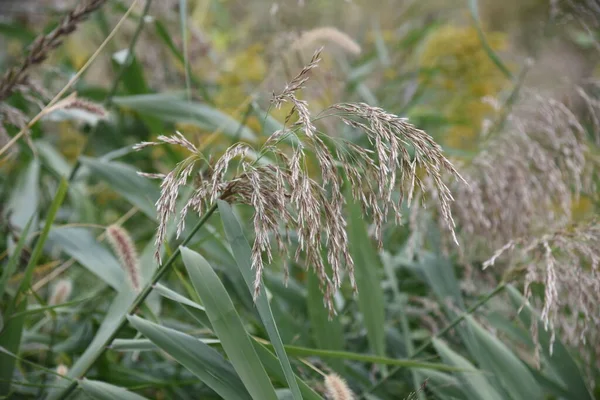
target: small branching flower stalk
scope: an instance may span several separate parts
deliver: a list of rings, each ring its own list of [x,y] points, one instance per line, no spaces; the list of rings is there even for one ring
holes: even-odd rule
[[[600,278],[600,225],[597,220],[593,222],[559,230],[533,239],[516,239],[509,242],[501,248],[484,264],[484,268],[494,265],[499,257],[511,252],[510,262],[512,266],[507,275],[507,280],[524,274],[524,296],[528,299],[532,299],[531,284],[538,283],[545,285],[541,318],[545,329],[552,332],[550,347],[551,353],[556,329],[561,332],[561,336],[568,344],[577,345],[592,344],[597,352],[596,356],[600,356],[599,347],[594,345],[600,343]],[[539,349],[538,337],[535,333],[532,337]],[[535,321],[532,330],[538,329]]]
[[[111,225],[106,229],[107,237],[114,251],[118,256],[122,266],[126,273],[131,286],[136,293],[140,291],[141,287],[141,278],[140,273],[139,260],[136,249],[128,232],[119,226],[115,225]]]
[[[345,198],[342,191],[343,175],[347,178],[353,197],[374,220],[376,238],[381,245],[383,225],[392,211],[395,215],[395,222],[401,221],[400,206],[405,199],[410,203],[416,185],[421,185],[420,176],[429,176],[434,183],[448,228],[453,232],[454,226],[450,210],[451,194],[442,179],[443,171],[462,179],[431,137],[401,118],[366,104],[336,104],[321,112],[317,118],[312,118],[307,102],[298,98],[297,93],[309,79],[309,74],[318,64],[321,55],[318,50],[300,73],[287,84],[281,93],[273,95],[273,106],[278,107],[287,102],[293,105],[284,128],[271,134],[258,151],[246,143],[237,143],[227,149],[215,163],[211,161],[179,132],[172,136],[159,136],[156,142],[143,142],[135,146],[136,150],[160,144],[176,145],[188,150],[191,154],[166,175],[141,173],[150,178],[162,179],[160,197],[156,204],[159,218],[156,258],[160,261],[159,252],[165,237],[167,223],[176,212],[175,206],[179,189],[194,178],[194,192],[179,214],[178,235],[183,232],[186,214],[191,211],[199,214],[218,199],[249,205],[254,209],[253,223],[255,232],[252,261],[255,271],[254,298],[259,294],[265,262],[270,263],[273,258],[271,238],[277,243],[279,251],[285,253],[292,244],[288,232],[296,232],[297,244],[295,260],[314,270],[319,279],[325,303],[332,316],[335,312],[332,297],[341,284],[345,267],[352,287],[356,290],[353,261],[349,253],[345,219],[343,213]],[[315,122],[324,118],[335,118],[366,135],[374,150],[363,148],[350,141],[332,137],[317,129]],[[321,176],[310,176],[307,165],[309,152],[315,156]],[[298,120],[288,126],[295,114]],[[331,268],[331,274],[327,274],[327,263]],[[414,155],[409,155],[409,148],[413,149]]]

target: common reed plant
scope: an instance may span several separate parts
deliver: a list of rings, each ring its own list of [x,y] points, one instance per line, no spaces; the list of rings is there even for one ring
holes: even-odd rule
[[[408,2],[373,5],[367,2],[302,2],[112,1],[50,2],[64,11],[68,2],[77,7],[68,15],[2,16],[0,60],[10,61],[23,48],[23,63],[7,70],[0,97],[0,301],[0,397],[29,399],[108,398],[311,400],[340,399],[593,399],[598,381],[599,308],[598,147],[600,132],[596,26],[589,2],[552,2],[572,19],[543,11],[548,25],[523,47],[515,24],[488,19],[490,2]],[[81,33],[60,50],[55,47],[103,4]],[[37,80],[50,87],[67,77],[69,83],[57,94],[47,95]],[[547,48],[583,54],[574,64]],[[558,33],[561,46],[546,46],[541,37]],[[561,68],[546,68],[547,60],[558,60]],[[518,72],[513,67],[541,55]],[[32,103],[43,110],[29,119]],[[17,144],[24,135],[33,151]],[[43,61],[49,68],[32,70]],[[94,52],[88,41],[101,44]]]
[[[307,65],[271,101],[276,108],[289,101],[293,106],[286,123],[296,114],[297,120],[289,126],[272,133],[258,151],[246,143],[237,143],[228,148],[217,161],[213,162],[179,132],[171,137],[159,136],[157,142],[143,142],[135,146],[136,150],[161,144],[180,146],[192,153],[166,175],[141,174],[148,177],[162,179],[160,197],[156,204],[159,217],[156,258],[160,261],[160,248],[166,236],[167,224],[174,213],[179,191],[193,177],[194,191],[179,215],[178,235],[182,233],[188,210],[201,215],[208,205],[219,199],[251,206],[255,210],[253,219],[255,235],[252,251],[252,266],[255,271],[254,298],[260,293],[265,257],[268,264],[273,260],[270,234],[274,237],[280,251],[285,252],[288,246],[285,241],[286,232],[292,231],[298,234],[298,246],[294,257],[298,262],[302,254],[305,265],[317,274],[330,316],[335,313],[333,295],[341,287],[344,267],[355,292],[354,262],[349,252],[345,218],[343,211],[345,200],[342,190],[343,181],[339,171],[344,171],[353,197],[374,220],[376,240],[382,243],[382,227],[391,212],[397,222],[401,220],[401,205],[405,198],[410,204],[416,186],[420,183],[419,172],[431,179],[438,194],[440,210],[449,230],[455,232],[450,207],[452,196],[441,175],[445,171],[456,178],[462,179],[450,162],[443,156],[441,147],[428,135],[401,118],[364,103],[343,103],[330,106],[314,118],[310,114],[307,102],[296,97],[320,61],[321,50],[317,50]],[[347,140],[332,137],[318,130],[315,123],[325,118],[336,118],[366,135],[374,150],[362,148]],[[307,164],[307,151],[314,153],[320,168],[320,180],[309,175]],[[239,158],[233,175],[226,174],[235,158]],[[323,250],[327,252],[326,260],[333,272],[329,276],[322,255]],[[293,143],[287,153],[281,144],[288,139]],[[400,191],[400,199],[391,197],[396,189]],[[260,162],[266,157],[272,157],[273,162]],[[195,168],[201,168],[203,172],[194,174]],[[409,155],[409,148],[414,150],[414,156]]]

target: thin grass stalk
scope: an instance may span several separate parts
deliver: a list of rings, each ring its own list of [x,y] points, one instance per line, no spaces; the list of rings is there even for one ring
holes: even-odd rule
[[[141,16],[127,51],[128,51],[126,59],[121,66],[103,103],[105,108],[111,105],[113,97],[116,93],[120,82],[126,70],[133,61],[135,47],[145,24],[145,20],[153,0],[146,0]],[[93,138],[97,133],[99,128],[97,123],[92,132],[87,137],[87,139],[83,145],[78,155],[74,166],[69,175],[69,182],[73,181],[81,165],[81,156],[86,153]]]
[[[424,351],[432,344],[434,339],[437,339],[443,336],[467,317],[476,311],[480,307],[485,304],[494,297],[503,291],[507,286],[509,282],[503,282],[485,296],[478,301],[457,317],[444,328],[432,336],[418,348],[414,352],[409,358],[413,359]],[[365,394],[368,393],[373,392],[394,375],[398,373],[403,368],[398,366],[391,370],[389,374],[374,384],[362,394],[362,398],[365,398]]]
[[[210,207],[194,227],[189,234],[177,248],[164,264],[161,265],[154,275],[150,282],[147,283],[135,299],[129,309],[127,314],[132,315],[143,303],[158,282],[165,274],[181,253],[181,247],[187,245],[198,231],[208,220],[217,209],[216,203]],[[117,336],[119,332],[127,323],[127,318],[125,317],[105,342],[102,346],[104,350],[100,352],[78,378],[82,378],[87,372],[98,358],[103,354]],[[65,389],[61,398],[67,398],[77,387],[77,379],[74,379]]]
[[[76,7],[66,14],[56,28],[47,34],[42,34],[37,37],[32,44],[29,52],[20,66],[9,69],[0,82],[0,102],[5,101],[14,91],[16,86],[26,83],[27,79],[27,72],[32,66],[41,64],[48,56],[50,52],[62,44],[63,39],[74,32],[79,24],[87,19],[89,15],[104,5],[107,0],[90,0],[86,2],[78,4]]]

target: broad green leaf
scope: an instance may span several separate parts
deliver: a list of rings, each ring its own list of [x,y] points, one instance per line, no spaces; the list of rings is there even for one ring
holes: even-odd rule
[[[252,250],[243,232],[243,228],[233,213],[230,205],[223,201],[218,201],[219,210],[228,241],[231,247],[235,260],[248,288],[249,293],[253,293],[254,289],[254,273],[252,269]],[[294,399],[298,400],[302,398],[290,363],[285,351],[264,287],[262,287],[259,295],[256,300],[256,304],[259,314],[270,340],[273,345],[284,372],[289,387],[292,393]]]
[[[126,199],[133,205],[137,207],[149,217],[155,220],[156,214],[155,203],[159,197],[159,188],[149,180],[138,175],[135,169],[128,165],[120,162],[108,161],[87,157],[80,157],[81,163],[88,168],[95,175],[105,181],[114,190]]]
[[[199,254],[183,246],[181,252],[183,260],[193,285],[202,301],[215,333],[220,340],[224,349],[247,389],[254,399],[275,400],[277,396],[267,374],[235,309],[223,285],[207,261]]]
[[[112,253],[104,246],[99,243],[89,229],[77,227],[54,227],[50,234],[50,240],[54,245],[58,246],[67,254],[76,260],[91,273],[97,276],[117,291],[119,291],[123,288],[129,288],[124,272],[118,261]]]
[[[499,379],[505,389],[512,399],[519,400],[537,399],[542,397],[542,391],[535,379],[520,359],[507,347],[495,337],[490,334],[477,323],[471,316],[466,317],[467,324],[485,357],[489,360],[490,371]]]
[[[307,288],[308,292],[307,301],[307,306],[311,332],[318,349],[344,351],[344,342],[343,329],[338,317],[329,319],[328,310],[324,307],[323,300],[323,295],[319,287],[319,279],[313,271],[308,271]],[[344,372],[344,363],[342,359],[337,359],[336,358],[323,360],[328,364],[336,371],[340,373]]]
[[[146,398],[120,387],[105,382],[83,379],[77,382],[79,386],[90,398],[98,400],[144,400]]]
[[[133,326],[157,346],[170,355],[212,389],[225,399],[250,399],[250,396],[236,372],[230,363],[224,359],[222,355],[198,339],[183,333],[150,322],[136,316],[131,316],[127,318]]]
[[[116,97],[112,100],[117,105],[131,109],[144,114],[148,114],[161,119],[167,122],[175,122],[192,124],[206,130],[213,131],[220,129],[225,135],[233,138],[237,135],[240,127],[240,123],[228,115],[210,106],[196,102],[189,102],[181,95],[170,93],[161,93],[122,97]],[[251,141],[255,140],[256,136],[252,130],[244,126],[239,135],[240,139]]]
[[[462,383],[463,392],[472,399],[503,400],[503,398],[487,380],[483,372],[475,370],[474,366],[463,357],[452,350],[442,340],[434,339],[433,343],[437,351],[446,363],[463,369],[474,370],[476,372],[462,372],[457,374]]]
[[[354,261],[356,282],[358,289],[358,304],[364,320],[370,345],[373,352],[380,356],[385,355],[385,334],[384,330],[385,322],[385,308],[380,274],[382,270],[381,263],[367,232],[362,211],[357,202],[351,201],[349,209],[349,227],[350,251]]]

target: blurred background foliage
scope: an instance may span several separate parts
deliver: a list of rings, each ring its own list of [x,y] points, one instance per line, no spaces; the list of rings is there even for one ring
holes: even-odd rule
[[[251,211],[247,206],[224,210],[197,234],[179,259],[105,352],[96,345],[124,319],[133,296],[123,286],[125,275],[104,239],[104,228],[117,222],[129,232],[140,254],[142,273],[148,280],[156,266],[151,259],[156,225],[155,202],[159,194],[159,184],[136,175],[135,170],[167,172],[188,154],[177,147],[157,147],[135,154],[130,146],[178,130],[214,160],[238,139],[259,146],[283,124],[292,107],[270,108],[269,99],[302,68],[316,48],[324,46],[322,62],[301,95],[315,115],[333,102],[366,102],[408,119],[431,135],[461,172],[502,136],[521,109],[521,92],[566,103],[585,128],[586,189],[572,187],[570,209],[561,220],[543,218],[525,236],[530,239],[574,232],[579,224],[593,224],[598,213],[595,167],[599,157],[598,95],[600,11],[593,1],[509,0],[462,1],[430,0],[326,1],[144,0],[108,0],[30,72],[30,82],[2,101],[0,136],[0,264],[2,271],[0,334],[0,394],[8,398],[61,398],[70,383],[76,386],[71,398],[168,399],[253,398],[272,396],[268,387],[254,388],[241,375],[264,370],[279,399],[299,398],[274,355],[273,338],[238,269],[237,242],[232,242],[224,215],[235,214],[242,225],[229,225],[252,238]],[[447,232],[438,227],[435,208],[407,208],[402,226],[385,225],[383,250],[377,250],[370,219],[349,206],[349,236],[361,291],[356,298],[346,283],[335,298],[338,315],[329,321],[315,276],[294,263],[288,287],[283,286],[281,257],[277,257],[265,275],[271,314],[304,398],[327,398],[323,375],[338,373],[359,399],[600,399],[598,316],[580,315],[563,306],[564,322],[547,331],[539,320],[548,283],[542,273],[531,286],[531,304],[522,297],[527,267],[544,257],[532,255],[482,271],[482,263],[494,254],[496,242],[483,251],[467,234],[459,236],[460,248],[448,243]],[[0,1],[0,63],[3,71],[20,63],[35,36],[50,31],[77,2],[68,0]],[[64,109],[48,114],[31,126],[26,125],[93,57],[93,62],[72,88],[83,99],[103,105],[109,112],[105,118]],[[224,327],[210,317],[230,298],[240,319]],[[352,130],[324,121],[319,129],[369,145]],[[241,363],[231,350],[241,345],[246,336],[258,355]],[[587,258],[571,266],[589,272],[598,267],[593,239]],[[61,278],[72,282],[72,290],[58,303],[49,301]],[[488,218],[492,221],[506,212],[517,217],[524,210],[497,207],[489,200]],[[60,176],[68,176],[76,162],[81,167],[60,200]],[[221,281],[226,291],[211,299],[205,282]],[[93,55],[133,4],[132,9],[101,53]],[[586,334],[563,330],[589,319]],[[558,143],[555,157],[569,158]],[[5,147],[23,129],[26,137]],[[180,242],[171,242],[165,253],[172,254]],[[559,203],[547,215],[564,213]],[[226,331],[242,325],[247,333]],[[569,253],[558,247],[556,257]],[[28,301],[16,302],[22,292]],[[87,381],[71,381],[85,374]]]

